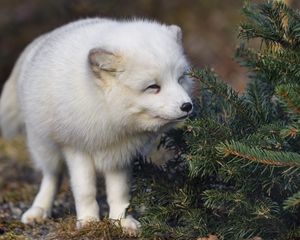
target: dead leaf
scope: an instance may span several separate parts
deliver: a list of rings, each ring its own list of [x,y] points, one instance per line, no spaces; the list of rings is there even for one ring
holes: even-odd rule
[[[219,240],[217,236],[216,235],[212,235],[210,234],[206,237],[201,237],[196,240]]]

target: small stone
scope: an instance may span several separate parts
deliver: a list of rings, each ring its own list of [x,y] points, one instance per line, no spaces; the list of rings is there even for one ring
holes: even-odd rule
[[[19,217],[22,215],[22,210],[20,208],[16,207],[11,207],[11,211],[14,216]]]

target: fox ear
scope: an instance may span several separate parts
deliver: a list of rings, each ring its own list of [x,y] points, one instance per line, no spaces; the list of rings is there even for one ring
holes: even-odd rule
[[[175,37],[177,42],[181,44],[182,42],[182,31],[180,27],[176,25],[171,25],[167,27],[169,28],[169,30],[173,33]]]
[[[93,48],[95,49],[91,49],[88,55],[89,62],[92,70],[95,74],[100,74],[102,70],[103,71],[110,73],[113,73],[117,71],[117,59],[118,57],[112,53],[103,49],[99,48]]]

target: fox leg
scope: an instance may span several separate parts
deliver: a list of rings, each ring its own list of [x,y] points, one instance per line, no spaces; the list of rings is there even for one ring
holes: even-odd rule
[[[35,222],[39,222],[50,216],[51,216],[51,212],[53,203],[62,174],[62,161],[60,152],[58,148],[52,143],[48,140],[39,138],[35,136],[30,133],[27,134],[28,140],[28,144],[31,155],[38,168],[42,170],[43,175],[42,180],[38,194],[36,196],[32,205],[22,216],[21,220],[23,223],[30,224]]]
[[[107,200],[109,205],[110,210],[109,214],[109,218],[115,220],[120,220],[121,227],[127,232],[132,234],[136,234],[141,224],[131,216],[126,216],[126,210],[129,205],[129,172],[125,169],[115,169],[113,170],[105,171],[104,173],[106,185]]]
[[[77,229],[83,226],[91,221],[95,221],[99,220],[99,208],[98,204],[96,200],[96,172],[93,160],[88,155],[72,149],[65,149],[64,152],[71,179],[71,184],[75,201],[77,217]]]

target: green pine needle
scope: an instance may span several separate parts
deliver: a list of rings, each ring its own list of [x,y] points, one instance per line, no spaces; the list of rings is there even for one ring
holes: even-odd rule
[[[223,155],[225,157],[231,156],[255,162],[269,165],[280,166],[300,166],[300,154],[292,152],[274,151],[262,149],[258,147],[250,147],[246,145],[239,142],[231,141],[227,141],[224,143],[219,144],[216,148],[219,154]]]
[[[285,209],[288,209],[294,207],[299,206],[300,202],[300,191],[296,193],[292,196],[285,200],[283,204]]]
[[[238,116],[244,120],[244,121],[253,126],[254,125],[258,122],[256,115],[245,103],[239,96],[237,92],[233,90],[230,86],[227,85],[217,77],[214,71],[206,68],[207,69],[193,69],[190,74],[191,77],[205,84],[206,88],[211,91],[216,95],[218,95],[222,97],[232,106],[233,106],[236,111]]]
[[[300,119],[300,85],[298,84],[288,84],[284,85],[280,85],[276,87],[276,95],[278,96],[286,111],[292,115],[296,116],[295,117]]]

